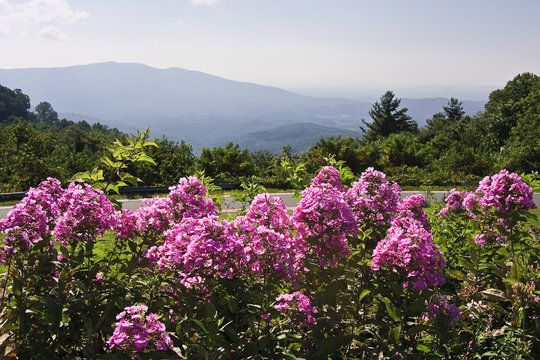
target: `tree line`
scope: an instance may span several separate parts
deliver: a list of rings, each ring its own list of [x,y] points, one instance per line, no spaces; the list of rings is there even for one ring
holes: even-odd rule
[[[540,170],[540,77],[531,73],[523,73],[508,82],[504,88],[492,92],[483,112],[471,116],[465,115],[461,102],[454,97],[420,129],[392,91],[387,91],[373,106],[370,112],[371,121],[363,120],[360,126],[364,133],[363,138],[341,137],[322,138],[304,153],[292,154],[290,146],[284,144],[281,155],[240,149],[239,144],[229,143],[222,147],[204,148],[198,157],[194,154],[190,144],[172,141],[164,137],[155,140],[158,146],[149,149],[148,153],[158,165],[133,164],[129,172],[135,174],[147,185],[172,185],[180,178],[201,171],[216,181],[238,184],[247,179],[271,188],[290,188],[298,177],[311,178],[323,165],[341,163],[357,175],[369,167],[375,167],[403,185],[450,186],[466,187],[476,183],[480,178],[503,169],[520,173],[530,173]],[[31,111],[30,98],[19,90],[0,86],[0,135],[2,139],[0,150],[0,192],[23,191],[51,176],[66,182],[76,173],[101,166],[99,161],[115,139],[125,140],[128,135],[118,130],[99,123],[92,124],[60,119],[49,102],[41,102]]]

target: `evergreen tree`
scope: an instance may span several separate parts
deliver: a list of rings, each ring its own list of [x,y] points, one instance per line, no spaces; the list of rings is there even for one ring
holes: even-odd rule
[[[373,120],[370,124],[363,119],[361,120],[367,128],[367,130],[363,127],[360,128],[366,135],[366,140],[373,140],[379,137],[387,137],[391,134],[405,132],[411,132],[415,133],[418,129],[417,124],[411,117],[405,113],[409,110],[406,108],[399,109],[401,100],[396,98],[392,91],[388,91],[383,95],[381,96],[380,101],[375,103],[369,113],[369,115]]]
[[[461,102],[457,99],[452,97],[448,103],[448,106],[443,106],[444,112],[449,123],[452,123],[456,121],[461,119],[465,113],[463,109],[462,102]]]

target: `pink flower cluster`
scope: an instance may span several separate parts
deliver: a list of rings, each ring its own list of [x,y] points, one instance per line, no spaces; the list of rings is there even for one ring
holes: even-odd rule
[[[385,174],[370,167],[362,174],[359,179],[346,194],[346,198],[358,223],[365,222],[377,225],[388,225],[398,210],[398,205],[400,201],[401,190],[397,183],[390,184],[386,179]]]
[[[433,286],[442,285],[445,279],[442,273],[445,263],[440,252],[436,249],[432,236],[420,222],[409,217],[402,218],[397,216],[393,221],[386,237],[378,243],[373,253],[373,258],[371,267],[374,272],[383,268],[393,269],[397,267],[405,269],[408,273],[408,280],[402,285],[407,288],[410,280],[418,290]]]
[[[277,304],[273,307],[277,310],[288,315],[293,321],[295,325],[306,324],[314,325],[318,323],[313,315],[317,313],[317,309],[311,303],[309,297],[299,292],[295,292],[291,294],[283,294],[276,298]]]
[[[70,240],[77,242],[86,241],[95,241],[97,237],[103,235],[106,231],[111,229],[114,221],[114,208],[112,204],[101,190],[92,189],[89,185],[82,182],[76,182],[70,184],[64,192],[58,202],[58,207],[62,215],[58,219],[53,233],[57,241],[67,246]]]
[[[329,262],[331,267],[335,267],[343,257],[348,256],[350,252],[346,237],[357,233],[357,226],[354,216],[345,198],[346,192],[339,179],[339,173],[335,168],[328,166],[323,168],[313,180],[312,184],[302,192],[302,198],[298,205],[293,211],[292,216],[293,224],[298,230],[299,241],[304,241],[307,251],[306,255],[318,260],[321,266],[325,266]]]
[[[18,252],[26,252],[37,243],[47,238],[55,225],[55,221],[58,216],[60,211],[57,205],[58,200],[61,196],[63,191],[59,181],[53,178],[49,178],[36,188],[30,188],[25,197],[8,213],[6,218],[0,220],[0,232],[6,235],[4,239],[4,244],[0,249],[0,262],[5,262],[8,258]]]
[[[429,231],[431,230],[431,226],[428,219],[428,215],[422,210],[425,206],[425,197],[421,194],[416,194],[408,197],[400,201],[398,205],[398,216],[400,217],[413,219],[419,222],[425,229]]]
[[[447,205],[439,212],[439,216],[444,216],[450,212],[455,211],[461,211],[465,208],[464,203],[465,198],[470,194],[467,192],[458,191],[454,188],[455,189],[451,189],[445,201]]]
[[[137,306],[126,307],[121,313],[116,316],[117,321],[113,334],[108,341],[110,350],[114,348],[127,352],[142,352],[146,350],[167,350],[173,348],[173,344],[167,332],[163,323],[158,320],[158,316],[152,313],[146,314],[148,307],[143,305],[135,305]]]
[[[498,174],[486,177],[482,180],[474,193],[462,192],[452,189],[446,200],[446,206],[440,211],[439,216],[445,216],[451,213],[463,214],[467,212],[470,219],[475,219],[484,229],[481,234],[475,234],[475,243],[482,245],[489,243],[506,243],[505,233],[512,231],[509,222],[512,214],[516,212],[525,212],[536,207],[532,197],[533,193],[531,187],[521,180],[518,174],[510,173],[506,170],[502,170]]]
[[[199,219],[193,218],[185,218],[171,229],[165,232],[165,239],[162,245],[150,248],[147,255],[149,259],[157,264],[159,269],[171,271],[182,285],[189,289],[197,287],[204,291],[209,291],[210,287],[217,278],[231,278],[237,273],[241,273],[246,261],[246,254],[242,242],[228,222],[219,220],[215,217],[211,216]]]
[[[259,194],[253,200],[251,206],[246,215],[237,217],[232,224],[243,243],[247,258],[249,271],[264,278],[274,278],[292,280],[296,279],[296,272],[300,265],[296,253],[303,253],[303,243],[297,243],[293,233],[293,227],[285,205],[282,198],[278,197],[271,200],[269,194]]]
[[[507,216],[517,211],[526,211],[536,208],[532,195],[532,189],[529,185],[522,181],[521,177],[515,173],[510,173],[506,170],[503,170],[492,176],[487,176],[479,182],[479,186],[475,192],[480,198],[479,202],[483,209],[494,207],[496,211]]]
[[[427,315],[428,319],[434,323],[439,326],[453,328],[457,322],[461,319],[461,312],[459,308],[443,299],[442,299],[437,303],[428,305],[428,311]]]
[[[0,221],[0,232],[6,234],[3,246],[0,251],[0,261],[5,262],[8,256],[12,256],[19,251],[26,252],[37,243],[48,238],[52,246],[54,234],[54,241],[60,242],[66,247],[70,241],[95,241],[96,237],[102,235],[105,231],[110,229],[114,221],[114,211],[112,203],[108,200],[101,190],[94,190],[88,185],[81,182],[71,183],[66,190],[62,190],[59,180],[49,178],[37,187],[29,190],[26,197],[9,212],[7,218]]]
[[[178,223],[184,218],[200,218],[213,215],[218,215],[217,209],[211,199],[207,197],[207,190],[199,179],[192,177],[180,179],[178,185],[170,187],[170,192],[167,197],[163,198],[144,199],[144,205],[135,211],[123,210],[117,213],[115,229],[117,236],[122,239],[126,239],[138,236],[144,236],[153,238],[155,240],[161,237],[163,233],[173,227],[173,225]]]

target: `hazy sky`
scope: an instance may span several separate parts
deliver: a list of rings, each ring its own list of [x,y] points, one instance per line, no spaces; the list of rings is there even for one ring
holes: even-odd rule
[[[141,63],[160,68],[177,67],[201,71],[231,79],[281,87],[288,89],[313,89],[346,90],[366,88],[395,88],[430,86],[466,89],[470,87],[501,87],[519,73],[527,71],[540,74],[540,0],[230,0],[0,0],[0,68],[51,67],[110,61]]]

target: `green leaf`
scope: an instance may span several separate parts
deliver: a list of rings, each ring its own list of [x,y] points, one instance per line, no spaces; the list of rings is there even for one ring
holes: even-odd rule
[[[475,272],[475,266],[470,261],[463,257],[459,257],[458,259],[459,263],[467,269],[472,272]]]
[[[115,168],[116,167],[111,159],[108,158],[110,157],[104,156],[100,159],[101,161],[101,162],[111,168]]]
[[[200,327],[205,333],[208,333],[208,331],[204,325],[200,320],[196,319],[191,319],[194,323]]]
[[[146,141],[143,143],[143,147],[151,146],[155,147],[159,147],[155,141]]]
[[[142,180],[137,177],[132,175],[128,173],[121,173],[120,176],[121,180],[126,182],[132,185],[133,186],[137,186],[138,184],[138,182],[142,182]]]
[[[466,275],[462,272],[458,270],[448,269],[446,269],[446,273],[451,277],[458,280],[465,281],[468,279]]]
[[[149,156],[143,153],[144,154],[140,154],[135,160],[138,162],[146,162],[155,165],[157,165],[153,159]]]
[[[359,297],[359,301],[360,301],[366,296],[370,293],[371,293],[371,290],[367,289],[363,289]]]
[[[401,325],[399,325],[391,329],[390,330],[388,334],[389,338],[390,341],[395,344],[399,344],[401,329]]]
[[[416,349],[425,353],[429,353],[431,350],[426,346],[422,344],[418,344],[416,347]]]
[[[521,277],[521,267],[517,264],[519,263],[513,263],[510,270],[509,275],[508,277],[513,279],[517,281],[519,281]]]
[[[383,298],[383,302],[384,302],[388,313],[393,320],[397,322],[401,322],[401,313],[400,309],[395,306],[388,298]]]

